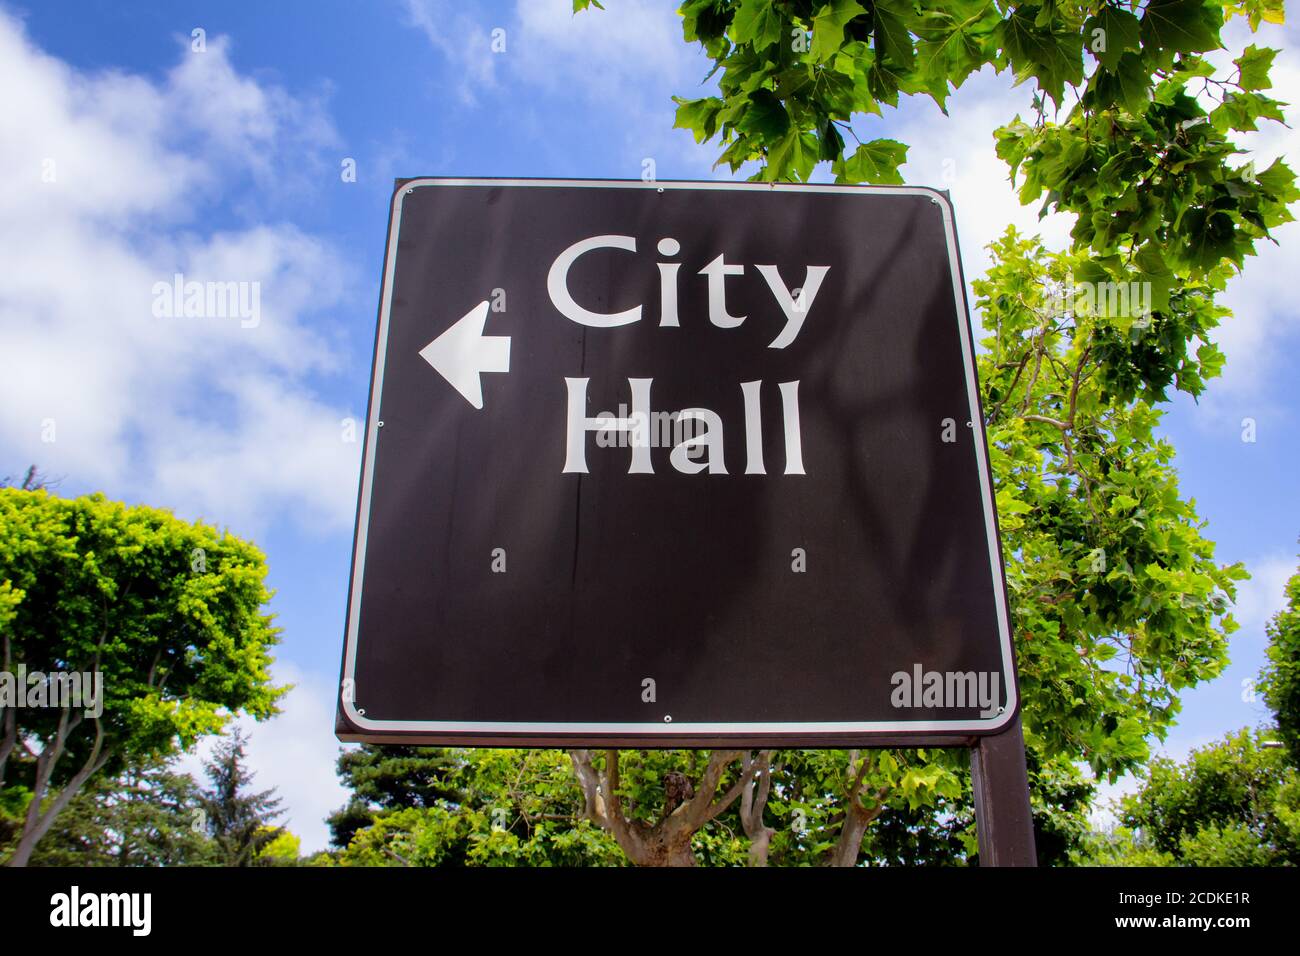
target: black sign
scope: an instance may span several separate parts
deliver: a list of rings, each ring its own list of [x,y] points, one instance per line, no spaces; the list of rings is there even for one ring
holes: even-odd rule
[[[339,737],[349,740],[641,746],[966,740],[1007,726],[1017,702],[995,515],[952,212],[946,195],[929,189],[711,183],[417,179],[400,184],[393,200],[364,454],[340,699]]]

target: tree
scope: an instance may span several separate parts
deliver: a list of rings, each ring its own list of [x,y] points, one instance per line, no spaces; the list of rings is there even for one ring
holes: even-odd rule
[[[865,859],[893,865],[977,863],[968,777],[963,790],[947,790],[951,783],[922,752],[865,754],[836,751],[784,751],[781,764],[755,765],[772,754],[760,754],[729,769],[724,755],[659,751],[619,756],[628,769],[609,784],[612,752],[566,752],[551,750],[438,750],[434,748],[392,748],[403,752],[391,764],[383,759],[383,746],[362,765],[396,768],[415,751],[431,753],[434,766],[455,768],[439,778],[438,794],[427,800],[400,798],[355,831],[335,861],[343,865],[461,866],[674,864],[811,866],[831,863],[858,851],[843,825],[845,789],[856,787],[864,818],[846,830],[860,839]],[[1048,862],[1062,862],[1088,828],[1086,809],[1091,788],[1068,762],[1044,767],[1031,759],[1031,778],[1035,783],[1034,820],[1041,853]],[[879,797],[876,781],[886,781],[900,759],[913,764],[898,788]],[[698,780],[707,784],[720,766],[719,797],[697,802]],[[705,814],[704,824],[692,826],[691,814]],[[341,775],[350,785],[354,777],[340,762]]]
[[[1218,675],[1227,662],[1226,636],[1236,627],[1227,611],[1244,568],[1217,566],[1193,506],[1178,493],[1171,446],[1155,432],[1171,388],[1197,397],[1223,366],[1212,332],[1229,313],[1215,299],[1299,196],[1291,170],[1279,160],[1263,171],[1243,161],[1231,135],[1282,118],[1279,103],[1266,94],[1274,51],[1248,45],[1224,74],[1202,56],[1220,47],[1224,17],[1281,23],[1279,0],[1022,3],[997,0],[687,0],[680,9],[685,41],[700,43],[713,62],[719,95],[678,100],[676,125],[720,146],[719,164],[754,170],[750,179],[807,181],[824,162],[839,183],[898,183],[908,146],[893,139],[860,140],[856,129],[904,96],[928,96],[943,108],[951,91],[985,65],[1035,85],[1029,122],[1017,117],[991,136],[1025,202],[1074,217],[1070,248],[1058,251],[1010,230],[992,246],[994,266],[974,287],[987,336],[979,368],[1017,645],[1027,746],[1040,766],[1060,768],[1079,760],[1111,780],[1147,761],[1147,737],[1164,738],[1178,714],[1181,691]],[[702,829],[740,800],[743,830],[758,863],[782,846],[815,848],[821,862],[859,863],[868,827],[899,811],[952,821],[969,788],[960,753],[916,751],[791,757],[783,753],[716,752],[694,769],[689,756],[573,754],[591,818],[615,835],[633,860],[692,863]],[[681,785],[661,787],[663,813],[653,814],[625,782],[652,768],[664,782],[682,775],[695,796],[673,804]],[[1059,822],[1078,809],[1079,791],[1037,774],[1036,806]],[[798,827],[820,815],[818,827],[777,839],[765,822],[764,807],[799,792]],[[969,828],[943,846],[970,845]],[[1078,840],[1077,819],[1056,834]]]
[[[1286,605],[1267,625],[1269,643],[1266,653],[1268,662],[1260,675],[1259,686],[1265,701],[1275,715],[1278,738],[1287,748],[1292,766],[1300,767],[1300,571],[1289,579],[1285,589]]]
[[[67,500],[39,491],[0,487],[0,692],[0,747],[0,793],[24,806],[22,828],[8,861],[12,866],[24,866],[57,817],[93,777],[190,747],[200,736],[220,732],[231,714],[241,711],[261,720],[276,713],[276,700],[287,690],[271,685],[269,650],[279,635],[262,609],[269,599],[264,555],[251,544],[208,525],[181,521],[165,510],[114,503],[97,494]],[[91,690],[102,679],[101,698],[94,706],[78,706],[68,693],[74,674]],[[25,674],[28,706],[18,706],[14,693],[19,675]]]
[[[1300,604],[1300,577],[1297,573],[1286,585],[1287,606],[1268,623],[1267,663],[1260,677],[1265,701],[1274,712],[1277,725],[1252,732],[1245,728],[1210,746],[1193,751],[1182,765],[1163,758],[1152,763],[1142,790],[1122,801],[1119,827],[1090,841],[1092,860],[1112,865],[1258,866],[1300,864],[1300,765],[1295,748],[1296,690],[1294,682],[1300,651],[1296,630],[1297,608]]]
[[[339,779],[353,792],[349,802],[328,817],[332,844],[340,849],[348,846],[357,830],[372,825],[379,814],[404,808],[421,809],[458,802],[462,796],[457,788],[456,775],[463,761],[452,751],[439,748],[393,745],[383,746],[365,745],[357,749],[341,751],[337,763]]]
[[[200,787],[189,774],[177,773],[164,761],[155,759],[144,764],[124,768],[120,773],[91,780],[60,814],[43,839],[37,845],[29,863],[34,866],[192,866],[211,865],[215,862],[214,845],[199,823]]]
[[[1268,866],[1300,864],[1300,777],[1283,749],[1265,746],[1271,732],[1242,730],[1216,743],[1193,751],[1182,765],[1161,757],[1152,762],[1143,790],[1123,799],[1119,819],[1124,830],[1116,833],[1100,855],[1104,862],[1198,866]]]
[[[624,865],[627,859],[612,836],[583,816],[584,794],[574,777],[568,755],[557,750],[438,750],[434,748],[372,747],[372,754],[350,767],[340,761],[340,775],[353,780],[356,767],[383,768],[382,779],[396,782],[388,773],[408,760],[427,761],[423,767],[435,769],[435,782],[404,798],[417,806],[392,806],[375,813],[371,824],[358,829],[334,860],[344,866],[385,866]],[[396,752],[391,763],[383,753],[391,748]]]
[[[237,730],[217,745],[213,758],[204,764],[209,786],[199,795],[200,817],[215,845],[217,864],[229,867],[258,865],[260,855],[266,852],[270,860],[271,848],[278,840],[280,849],[287,851],[291,844],[280,839],[288,832],[270,822],[282,814],[280,798],[274,796],[274,789],[252,793],[246,792],[254,776],[246,768],[246,737]]]
[[[301,841],[296,835],[283,828],[271,828],[273,836],[261,846],[254,857],[256,865],[267,866],[291,866],[298,865],[301,857]]]

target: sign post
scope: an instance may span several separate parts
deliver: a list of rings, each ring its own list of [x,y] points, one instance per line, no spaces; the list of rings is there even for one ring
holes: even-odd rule
[[[997,735],[980,737],[971,749],[971,769],[980,863],[984,866],[1036,866],[1036,854],[1022,729],[1018,715],[1009,727]]]
[[[724,183],[420,179],[400,182],[393,199],[369,405],[339,704],[338,736],[345,740],[489,746],[650,747],[973,746],[983,860],[1022,861],[1033,836],[1011,805],[1016,791],[1028,807],[1013,656],[991,481],[952,209],[945,194],[923,188]]]

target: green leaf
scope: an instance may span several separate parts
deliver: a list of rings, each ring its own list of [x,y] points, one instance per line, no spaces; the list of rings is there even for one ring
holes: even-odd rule
[[[781,139],[790,126],[790,117],[781,102],[770,90],[760,89],[751,94],[749,98],[749,105],[738,123],[739,129],[748,134],[759,137],[764,143],[771,144]]]
[[[778,42],[784,37],[785,23],[770,0],[742,0],[733,18],[730,33],[736,44],[752,44],[756,50],[767,47]]]
[[[850,157],[839,162],[836,167],[837,182],[883,184],[903,184],[903,179],[897,168],[905,162],[908,148],[905,144],[892,139],[877,139],[860,145]]]
[[[1109,509],[1109,513],[1115,515],[1137,507],[1139,503],[1138,499],[1132,497],[1124,494],[1118,494],[1113,498]]]
[[[1075,284],[1094,283],[1102,283],[1111,281],[1111,273],[1102,263],[1092,259],[1088,259],[1076,264],[1072,272],[1072,277]]]
[[[1241,55],[1233,61],[1239,67],[1239,77],[1238,82],[1241,88],[1248,91],[1271,88],[1272,84],[1269,78],[1269,72],[1274,58],[1279,51],[1268,48],[1260,48],[1250,44]]]
[[[1127,51],[1138,51],[1140,47],[1140,24],[1138,18],[1128,11],[1109,6],[1087,20],[1084,27],[1084,40],[1088,49],[1105,68],[1114,71],[1119,64],[1121,56]]]
[[[1150,0],[1141,19],[1141,35],[1144,46],[1150,46],[1181,53],[1198,53],[1220,47],[1219,28],[1222,23],[1221,11],[1217,12],[1200,0]]]
[[[1151,76],[1149,68],[1138,54],[1126,52],[1120,58],[1114,71],[1098,71],[1093,80],[1099,105],[1116,104],[1131,113],[1139,116],[1145,112],[1148,104]]]
[[[1153,242],[1148,242],[1134,255],[1134,262],[1138,268],[1139,281],[1150,283],[1149,308],[1155,312],[1166,312],[1169,308],[1169,298],[1175,278],[1171,270],[1165,262],[1158,245]]]
[[[901,76],[888,67],[880,63],[876,63],[871,66],[866,75],[867,92],[872,99],[897,108]]]
[[[918,37],[916,68],[905,89],[908,93],[924,91],[943,109],[950,89],[958,87],[971,74],[991,62],[1000,64],[993,36],[1002,24],[1001,14],[995,5],[974,0],[955,0],[940,6],[936,4],[924,10],[921,21],[912,28]]]
[[[996,505],[999,515],[1014,514],[1023,514],[1030,513],[1035,509],[1029,504],[1013,497],[1009,489],[998,490],[996,497]]]
[[[1213,268],[1224,258],[1235,258],[1235,228],[1232,218],[1227,213],[1202,207],[1188,211],[1184,219],[1189,242],[1183,253],[1189,263],[1203,269]]]
[[[818,160],[838,161],[842,155],[845,146],[843,138],[834,122],[828,118],[819,125],[817,132],[819,138],[820,148],[818,156]]]
[[[1211,121],[1217,130],[1224,131],[1229,129],[1245,132],[1257,131],[1256,120],[1263,118],[1284,123],[1284,116],[1277,101],[1263,94],[1250,92],[1226,94],[1221,104],[1211,112]]]
[[[678,106],[673,128],[682,128],[692,131],[697,142],[704,142],[713,136],[716,130],[718,116],[723,106],[723,100],[714,97],[692,100],[673,97]]]
[[[880,2],[873,7],[873,35],[877,62],[888,62],[906,70],[912,69],[915,63],[916,55],[911,34],[901,17],[884,7]]]
[[[831,0],[814,16],[812,28],[813,36],[810,52],[815,62],[826,62],[843,46],[845,25],[855,17],[866,13],[865,9],[855,0]]]
[[[1284,10],[1284,0],[1229,0],[1223,4],[1228,19],[1235,15],[1241,15],[1247,18],[1251,32],[1255,32],[1262,21],[1279,25],[1285,23]]]
[[[1279,158],[1263,172],[1257,174],[1256,181],[1271,192],[1291,198],[1295,198],[1294,184],[1295,180],[1295,173]]]
[[[784,179],[806,182],[818,160],[820,147],[816,136],[799,130],[796,125],[791,125],[782,139],[769,151],[766,164],[762,172],[763,181],[774,181]]]
[[[1031,4],[1018,9],[1000,25],[1000,34],[1003,47],[1011,61],[1019,83],[1031,76],[1036,78],[1041,89],[1057,104],[1061,103],[1065,83],[1074,85],[1082,81],[1081,47],[1079,33],[1057,28],[1040,29],[1035,23],[1038,7]]]
[[[688,43],[700,42],[713,56],[715,51],[722,52],[731,44],[725,38],[726,29],[730,25],[731,15],[724,16],[717,8],[714,0],[685,0],[678,11],[682,20],[683,38]]]
[[[1201,366],[1202,377],[1207,378],[1216,377],[1220,374],[1227,358],[1214,343],[1204,343],[1197,350],[1197,358]]]

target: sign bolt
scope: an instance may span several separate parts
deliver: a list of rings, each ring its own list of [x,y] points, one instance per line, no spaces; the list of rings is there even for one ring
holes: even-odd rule
[[[667,723],[671,723],[672,719],[671,715],[665,715],[664,718],[664,722]]]

